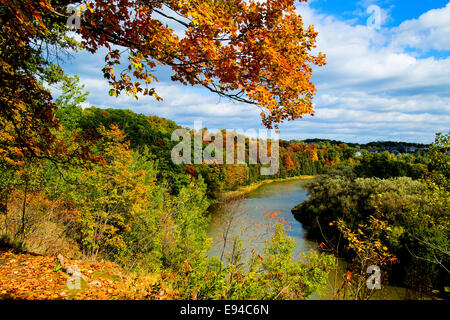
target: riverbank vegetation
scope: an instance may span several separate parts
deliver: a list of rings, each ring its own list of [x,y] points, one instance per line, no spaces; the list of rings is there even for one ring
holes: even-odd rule
[[[217,198],[220,201],[225,201],[237,198],[241,198],[251,192],[266,184],[271,183],[287,181],[296,180],[310,180],[314,178],[314,176],[308,175],[301,175],[298,176],[283,178],[272,179],[254,183],[247,186],[243,186],[234,191],[230,191],[218,194]]]
[[[306,172],[315,172],[315,163],[319,162],[314,145],[284,142],[281,151],[290,162],[281,162],[287,170],[280,174],[259,178],[260,165],[176,165],[169,159],[172,146],[171,133],[180,126],[169,120],[136,114],[127,110],[80,108],[87,96],[76,78],[64,78],[62,93],[56,101],[57,108],[55,115],[62,125],[60,130],[52,132],[67,145],[67,154],[60,157],[41,158],[22,156],[15,163],[4,158],[1,164],[1,225],[2,266],[4,273],[14,269],[15,252],[26,252],[47,256],[62,255],[82,265],[106,261],[114,262],[123,277],[151,277],[152,286],[163,286],[166,298],[210,299],[258,298],[273,299],[306,299],[323,286],[333,262],[326,256],[313,252],[301,259],[292,256],[292,240],[273,224],[274,237],[263,252],[256,253],[249,263],[242,263],[238,239],[232,239],[235,243],[231,251],[224,254],[230,258],[220,262],[207,256],[209,241],[206,236],[209,219],[207,210],[217,194],[256,182],[263,183]],[[61,269],[56,261],[28,258],[29,264],[47,262],[46,268],[55,269],[56,283],[62,282]],[[26,298],[22,289],[4,284],[2,298]],[[70,293],[60,295],[55,293],[52,282],[50,294],[42,294],[35,297],[74,298]],[[114,291],[110,298],[125,298],[130,292],[118,292]],[[74,155],[83,151],[89,152],[86,158],[79,158]],[[45,291],[46,282],[42,280],[36,290]],[[160,297],[147,292],[138,297]],[[77,297],[96,297],[95,293],[83,295]],[[90,282],[97,284],[98,279],[90,278]],[[324,156],[322,161],[333,161]],[[58,287],[62,292],[68,288]]]
[[[446,296],[450,285],[449,270],[449,228],[450,224],[449,191],[449,134],[438,134],[426,157],[397,157],[386,154],[366,154],[358,161],[351,165],[342,166],[331,170],[306,186],[311,197],[293,209],[293,214],[306,228],[310,237],[322,243],[322,249],[345,257],[350,263],[348,267],[349,277],[348,281],[352,281],[350,274],[362,274],[356,266],[361,267],[361,260],[366,267],[372,264],[382,267],[385,275],[383,279],[384,283],[406,286],[425,296],[435,294]],[[369,247],[372,253],[367,256]]]

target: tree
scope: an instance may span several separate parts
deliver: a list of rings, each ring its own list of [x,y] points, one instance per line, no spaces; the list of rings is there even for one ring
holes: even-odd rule
[[[429,172],[425,178],[426,183],[430,191],[430,201],[424,206],[416,210],[412,210],[407,217],[415,228],[411,228],[409,232],[412,238],[417,242],[415,250],[408,248],[408,250],[414,258],[418,259],[420,263],[429,262],[438,266],[445,271],[447,282],[450,277],[450,241],[449,237],[450,223],[449,215],[450,209],[450,156],[448,152],[450,148],[450,132],[446,134],[440,133],[436,134],[435,142],[430,146],[428,157],[430,161],[428,165]]]
[[[72,131],[78,129],[79,125],[82,115],[81,116],[82,111],[81,104],[86,101],[89,93],[84,91],[84,85],[79,84],[80,79],[77,74],[73,77],[64,77],[63,82],[61,86],[62,94],[54,101],[58,108],[55,113],[55,115],[60,121],[64,127]]]
[[[428,157],[430,159],[430,163],[428,164],[430,175],[429,173],[428,179],[430,183],[440,187],[449,193],[450,187],[449,183],[450,179],[450,157],[449,153],[450,149],[450,132],[446,134],[440,133],[436,134],[435,142],[430,146]]]
[[[153,71],[157,65],[170,66],[173,71],[172,80],[191,85],[200,85],[215,93],[233,100],[258,105],[262,110],[261,115],[263,123],[270,128],[286,120],[301,118],[304,114],[313,113],[312,100],[316,90],[311,81],[312,65],[325,65],[325,56],[321,53],[314,55],[310,52],[315,46],[317,33],[312,26],[305,28],[300,15],[295,12],[294,0],[269,0],[264,2],[237,0],[233,1],[217,0],[192,1],[170,0],[137,0],[105,1],[97,0],[81,5],[81,27],[82,47],[93,53],[104,47],[109,51],[105,58],[106,62],[103,72],[112,87],[110,94],[116,96],[124,91],[136,97],[141,94],[160,98],[150,84],[157,79]],[[55,108],[49,91],[39,86],[39,80],[52,84],[61,79],[62,71],[57,62],[63,50],[79,48],[76,42],[68,33],[66,9],[80,2],[71,0],[13,1],[0,0],[1,27],[0,31],[1,71],[1,86],[0,123],[4,129],[0,138],[0,152],[6,161],[16,163],[26,154],[35,157],[52,157],[52,150],[62,150],[53,144],[58,142],[52,131],[60,127],[54,116]],[[115,73],[114,67],[120,64],[123,53],[117,47],[126,48],[128,65],[123,72]],[[180,38],[164,22],[171,21],[184,30],[184,37]]]
[[[129,148],[129,144],[125,139],[124,133],[116,126],[111,126],[109,131],[104,126],[100,128],[101,139],[98,143],[99,152],[103,155],[104,162],[86,172],[81,178],[82,191],[79,196],[80,207],[82,208],[82,242],[88,255],[95,259],[99,253],[108,254],[112,257],[116,257],[126,246],[124,235],[130,230],[133,217],[145,211],[147,207],[149,185],[145,184],[146,170],[133,171],[133,152]]]
[[[267,241],[264,250],[264,259],[252,259],[253,264],[250,268],[255,272],[259,270],[255,267],[260,265],[263,272],[258,284],[265,289],[262,297],[275,300],[278,299],[290,299],[297,300],[308,299],[313,293],[323,290],[327,284],[328,273],[334,266],[332,257],[328,255],[321,255],[315,251],[311,250],[308,255],[303,255],[302,259],[298,260],[294,259],[293,250],[296,245],[295,241],[286,235],[283,225],[278,223],[271,241]]]
[[[76,42],[65,35],[67,27],[49,16],[53,10],[63,10],[64,6],[57,2],[54,9],[48,1],[35,2],[31,1],[10,1],[0,0],[0,53],[0,126],[2,130],[0,134],[0,161],[9,166],[22,165],[25,158],[29,157],[38,158],[51,158],[56,150],[60,153],[63,143],[57,140],[52,131],[60,128],[59,122],[54,118],[54,111],[56,107],[49,91],[43,88],[41,81],[51,84],[61,80],[62,70],[58,65],[51,62],[57,57],[55,49],[76,48]]]
[[[266,241],[264,248],[264,257],[254,252],[247,262],[243,261],[243,253],[242,242],[238,236],[233,237],[228,256],[228,264],[224,264],[216,257],[206,260],[196,266],[185,264],[184,273],[180,278],[175,280],[174,284],[179,292],[181,299],[210,299],[241,300],[249,299],[286,300],[302,300],[310,298],[313,293],[322,291],[326,286],[329,272],[334,266],[333,258],[329,255],[320,254],[313,250],[299,258],[294,256],[293,251],[296,242],[286,235],[283,225],[277,223],[272,238]]]
[[[382,214],[378,211],[376,216],[369,216],[369,223],[365,225],[360,225],[354,231],[341,219],[335,222],[339,230],[348,242],[348,250],[352,251],[354,255],[349,264],[348,271],[344,276],[344,282],[341,284],[344,289],[343,298],[345,298],[346,292],[347,287],[350,293],[350,297],[356,300],[369,300],[374,293],[374,287],[367,286],[367,273],[370,267],[374,266],[380,270],[380,267],[384,267],[390,264],[398,262],[398,259],[388,251],[389,249],[383,244],[383,240],[388,239],[386,232],[392,231],[387,222],[383,218]],[[337,296],[341,294],[338,289]],[[381,289],[381,280],[379,289]]]
[[[149,84],[156,78],[150,70],[158,64],[171,66],[174,72],[172,79],[187,84],[204,86],[211,91],[234,100],[259,105],[263,110],[261,116],[264,124],[269,127],[286,119],[290,120],[300,118],[303,114],[312,113],[312,99],[316,89],[310,81],[312,71],[311,65],[322,65],[326,62],[322,53],[315,56],[310,53],[315,44],[317,34],[312,26],[304,28],[302,18],[295,11],[294,1],[269,0],[264,2],[236,0],[231,2],[226,0],[188,1],[129,1],[114,2],[97,1],[92,5],[88,5],[82,20],[80,31],[83,37],[85,48],[93,52],[103,45],[109,49],[104,74],[113,87],[111,94],[115,95],[124,90],[135,95],[140,92],[158,97],[154,89],[142,89],[139,82],[133,81],[132,76]],[[113,67],[118,64],[122,54],[110,44],[128,47],[129,59],[128,71],[115,76]],[[174,31],[161,23],[161,19],[168,19],[176,23],[185,33],[182,39],[175,35]]]

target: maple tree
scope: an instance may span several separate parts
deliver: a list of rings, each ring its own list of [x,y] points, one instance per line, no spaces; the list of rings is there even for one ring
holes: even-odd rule
[[[313,112],[312,99],[316,89],[310,81],[312,70],[311,65],[324,65],[324,54],[313,55],[317,33],[312,26],[305,28],[300,15],[295,12],[294,0],[270,0],[262,3],[254,1],[190,1],[164,0],[134,1],[130,0],[114,1],[98,0],[82,4],[81,25],[82,47],[93,53],[105,46],[109,51],[105,58],[106,64],[102,71],[112,86],[109,94],[116,95],[124,91],[137,97],[140,93],[161,99],[149,84],[156,79],[153,69],[158,65],[169,65],[173,71],[172,80],[193,85],[201,85],[218,94],[234,100],[258,105],[262,110],[261,115],[263,123],[268,127]],[[1,97],[0,121],[3,128],[0,139],[0,153],[7,162],[18,163],[22,156],[49,157],[54,149],[62,151],[52,144],[58,142],[51,130],[57,130],[60,126],[54,115],[55,106],[49,91],[41,86],[39,81],[51,83],[61,80],[62,70],[56,63],[65,49],[78,49],[78,43],[68,34],[67,11],[70,5],[77,5],[79,1],[12,1],[0,0],[1,27],[0,31]],[[122,53],[117,46],[126,48],[128,66],[123,72],[115,73],[114,66],[121,64]],[[181,38],[163,22],[169,20],[177,24],[185,33]]]
[[[237,0],[233,1],[217,0],[196,1],[188,0],[162,0],[140,1],[95,1],[86,4],[82,17],[80,32],[83,38],[83,46],[93,53],[103,46],[110,50],[105,59],[104,74],[112,86],[110,93],[116,95],[125,90],[136,96],[141,93],[159,97],[153,88],[142,88],[141,83],[149,84],[156,79],[153,69],[158,65],[171,66],[173,71],[172,79],[186,84],[201,85],[213,92],[237,101],[255,104],[261,107],[262,122],[268,127],[289,120],[300,118],[305,114],[313,112],[312,99],[316,89],[310,81],[313,65],[325,65],[325,56],[321,53],[314,55],[310,52],[315,46],[317,33],[312,26],[305,28],[301,17],[296,11],[294,0],[270,0],[263,2]],[[122,52],[112,44],[126,47],[128,55],[128,67],[119,74],[115,74],[115,66],[121,64]],[[185,34],[180,38],[173,30],[164,24],[164,20],[173,22]]]
[[[59,123],[54,116],[55,105],[52,101],[51,93],[41,85],[42,80],[51,85],[62,78],[62,69],[50,61],[56,57],[55,49],[75,48],[75,41],[65,36],[65,26],[49,19],[45,14],[51,7],[48,2],[14,1],[1,1],[0,3],[0,91],[0,125],[3,129],[0,133],[0,153],[3,164],[9,166],[22,165],[25,157],[49,158],[53,155],[54,151],[61,152],[62,142],[57,140],[52,131],[60,129]]]

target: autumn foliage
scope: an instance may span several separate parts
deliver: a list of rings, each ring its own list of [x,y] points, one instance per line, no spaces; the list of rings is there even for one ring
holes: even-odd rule
[[[238,101],[259,105],[263,111],[261,115],[264,124],[269,128],[285,120],[296,119],[307,113],[313,113],[312,103],[315,87],[310,81],[313,65],[323,65],[325,61],[323,54],[312,55],[311,51],[315,46],[317,33],[312,26],[305,27],[301,17],[296,11],[293,0],[271,0],[262,2],[237,0],[233,1],[127,1],[116,2],[96,1],[86,5],[81,26],[84,47],[93,53],[103,46],[109,49],[103,71],[113,88],[111,94],[116,95],[123,91],[153,95],[160,99],[154,89],[141,84],[150,84],[156,77],[152,70],[158,65],[169,65],[173,71],[172,79],[184,84],[201,85],[214,92]],[[122,53],[111,44],[127,47],[129,56],[127,70],[115,73],[115,66],[119,64]],[[180,37],[173,30],[160,22],[165,20],[173,22],[176,30],[181,29],[184,36]]]
[[[55,256],[46,256],[27,254],[20,254],[9,251],[0,251],[0,299],[31,300],[75,299],[80,300],[107,300],[128,299],[141,300],[145,299],[159,300],[163,299],[168,300],[175,299],[178,294],[163,284],[160,277],[144,276],[137,276],[126,272],[123,268],[111,262],[93,262],[70,260],[70,263],[79,265],[81,271],[85,278],[85,284],[79,289],[69,289],[67,283],[69,276],[62,269]]]
[[[258,105],[262,110],[261,115],[263,123],[270,128],[286,120],[301,118],[304,114],[313,113],[312,100],[316,89],[310,81],[313,65],[324,65],[324,54],[313,55],[317,33],[312,26],[305,27],[300,15],[296,12],[293,0],[271,0],[263,2],[238,0],[234,1],[101,1],[84,2],[81,8],[81,47],[93,53],[105,46],[109,51],[105,58],[104,76],[112,86],[110,94],[116,96],[123,91],[137,97],[142,94],[161,99],[150,84],[157,79],[154,70],[159,65],[169,66],[173,69],[172,79],[185,84],[200,85],[219,95],[238,101]],[[50,84],[61,80],[62,70],[55,61],[62,60],[63,50],[80,48],[67,32],[68,7],[79,2],[63,1],[1,1],[0,3],[1,28],[0,35],[1,62],[0,123],[4,129],[0,138],[0,154],[9,164],[20,163],[22,156],[48,157],[65,150],[64,144],[56,139],[54,131],[59,129],[59,124],[54,116],[55,106],[48,91],[39,81]],[[179,35],[164,22],[173,22],[183,35]],[[119,68],[125,58],[128,66]],[[125,51],[119,50],[117,46],[125,47]]]

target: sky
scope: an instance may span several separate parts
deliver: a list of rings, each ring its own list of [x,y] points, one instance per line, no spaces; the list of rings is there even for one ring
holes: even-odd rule
[[[297,3],[297,11],[302,17],[306,25],[312,24],[319,33],[317,50],[327,54],[327,66],[314,69],[312,80],[318,90],[314,102],[316,112],[314,117],[309,116],[280,125],[280,137],[285,140],[316,138],[339,140],[347,142],[366,143],[372,141],[397,141],[432,143],[436,132],[449,132],[450,126],[450,2],[438,0],[363,0],[359,1],[339,0],[311,0],[306,3]],[[193,128],[195,120],[202,121],[202,126],[214,131],[220,129],[239,130],[262,129],[259,109],[255,106],[238,103],[219,97],[202,88],[186,86],[170,81],[170,69],[161,69],[156,73],[160,80],[155,86],[156,92],[164,99],[161,103],[150,97],[141,97],[138,101],[127,95],[121,95],[117,98],[108,96],[109,87],[101,71],[104,65],[105,51],[100,51],[94,55],[86,52],[75,53],[63,66],[68,74],[78,74],[86,89],[90,93],[86,104],[102,108],[117,108],[130,109],[138,113],[163,117],[172,120],[185,127]]]

